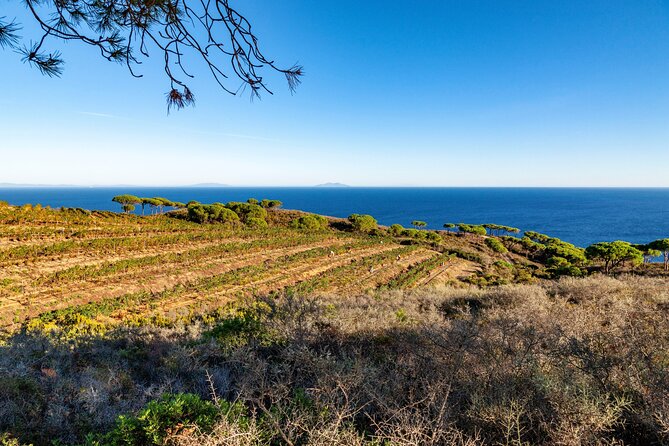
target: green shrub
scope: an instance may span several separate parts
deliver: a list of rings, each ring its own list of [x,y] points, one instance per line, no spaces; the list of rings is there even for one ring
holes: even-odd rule
[[[252,218],[256,218],[266,220],[267,215],[267,211],[262,207],[256,204],[236,202],[229,202],[224,206],[236,213],[239,217],[241,221],[246,223],[248,219]]]
[[[210,402],[202,400],[199,396],[192,394],[166,394],[159,400],[150,402],[135,416],[119,416],[114,429],[103,437],[103,441],[99,444],[107,446],[136,446],[163,445],[168,434],[195,427],[204,432],[211,431],[216,421],[221,418],[221,414],[230,410],[232,406],[226,402],[222,402],[224,407],[220,408]]]
[[[188,212],[187,216],[188,220],[200,223],[214,222],[223,223],[234,223],[240,220],[239,216],[233,211],[218,203],[215,203],[210,205],[192,204],[188,206]]]
[[[314,214],[302,216],[296,219],[291,222],[291,226],[297,229],[307,230],[314,231],[327,229],[329,225],[327,218]]]
[[[274,200],[264,199],[260,202],[260,206],[264,208],[279,208],[284,204],[279,200]]]
[[[497,260],[499,261],[495,261],[493,265],[500,268],[509,269],[513,269],[514,267],[514,265],[513,264],[502,260]]]
[[[8,433],[2,433],[4,434],[0,434],[0,446],[33,446],[31,445],[24,445],[14,438]]]
[[[353,214],[348,217],[348,219],[351,223],[356,231],[363,232],[369,232],[377,228],[378,224],[377,220],[370,215]]]
[[[402,234],[403,236],[413,238],[417,238],[419,232],[417,229],[407,228],[406,230],[405,228]]]
[[[479,235],[486,235],[487,233],[486,229],[482,226],[478,225],[471,225],[462,223],[458,225],[458,230],[463,233],[469,233]]]
[[[390,235],[397,237],[403,235],[404,231],[404,227],[398,224],[394,224],[389,227],[388,231]]]
[[[268,228],[268,223],[263,219],[253,217],[246,219],[246,223],[247,227],[254,229],[264,229]]]
[[[454,255],[459,258],[466,260],[472,261],[478,263],[482,263],[483,261],[480,255],[476,253],[470,251],[466,251],[455,248],[451,248],[445,253]]]
[[[487,238],[484,243],[494,251],[498,253],[502,253],[503,254],[508,252],[507,248],[497,239],[495,238]]]

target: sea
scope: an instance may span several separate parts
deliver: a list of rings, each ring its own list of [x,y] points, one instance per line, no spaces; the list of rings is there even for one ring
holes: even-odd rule
[[[236,201],[245,201],[249,198],[282,200],[285,209],[296,209],[336,217],[346,217],[353,213],[373,215],[382,225],[399,224],[409,227],[413,220],[426,221],[429,229],[441,229],[444,223],[465,223],[474,224],[495,223],[544,233],[583,247],[602,241],[624,240],[634,243],[644,243],[661,238],[669,238],[669,188],[369,188],[347,187],[128,187],[0,187],[0,200],[19,205],[28,203],[54,207],[78,207],[91,210],[120,210],[119,205],[111,201],[113,196],[126,193],[146,197],[160,196],[176,201],[186,202],[194,200],[204,203]]]

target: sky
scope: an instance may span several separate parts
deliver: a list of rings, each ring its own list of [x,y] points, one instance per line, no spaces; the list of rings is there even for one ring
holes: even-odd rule
[[[105,61],[94,48],[51,40],[49,48],[61,50],[66,63],[62,78],[43,77],[12,51],[0,50],[0,133],[0,183],[103,185],[184,185],[215,182],[239,186],[305,186],[334,181],[356,186],[612,186],[669,187],[669,0],[423,0],[416,2],[392,0],[229,0],[252,22],[263,52],[281,66],[304,65],[303,83],[292,96],[281,76],[265,73],[273,94],[251,102],[248,95],[231,96],[220,89],[194,55],[188,60],[195,78],[191,83],[197,106],[168,114],[164,98],[168,87],[157,51],[136,70],[144,77],[132,78],[125,67]],[[39,36],[22,3],[1,0],[0,16],[17,19],[24,27],[21,33],[27,43]],[[231,78],[227,85],[235,90],[240,84]]]

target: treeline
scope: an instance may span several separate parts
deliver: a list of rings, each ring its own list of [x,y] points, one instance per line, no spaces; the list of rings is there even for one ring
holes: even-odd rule
[[[624,241],[599,242],[583,248],[553,237],[533,231],[525,231],[520,238],[520,228],[490,223],[484,224],[446,223],[442,227],[447,231],[462,236],[472,235],[485,237],[485,245],[498,254],[505,254],[510,251],[545,265],[548,276],[582,276],[594,269],[600,269],[607,274],[620,267],[634,267],[652,262],[656,258],[662,256],[665,271],[669,271],[669,238],[656,240],[646,244],[634,244]],[[162,213],[165,207],[187,210],[186,219],[198,223],[241,223],[254,228],[267,228],[267,209],[282,207],[281,201],[265,199],[259,200],[252,198],[244,202],[203,204],[193,201],[185,204],[160,197],[142,198],[132,195],[119,195],[112,199],[121,205],[125,213],[134,212],[136,205],[141,205],[143,215],[145,206],[149,206],[152,213]],[[399,224],[394,224],[385,229],[380,228],[374,216],[363,214],[351,214],[347,220],[352,230],[373,235],[386,235],[394,237],[405,237],[438,244],[444,239],[438,231],[426,230],[427,222],[419,220],[410,221],[413,228],[405,228]],[[308,214],[290,221],[290,226],[297,229],[314,231],[327,229],[330,225],[328,219],[320,215]]]
[[[142,207],[142,215],[144,215],[147,205],[151,211],[151,214],[162,213],[166,207],[177,209],[184,208],[186,205],[180,202],[174,201],[161,197],[140,197],[128,194],[124,194],[113,197],[112,201],[121,205],[123,212],[130,213],[134,211],[138,205]]]
[[[274,208],[278,208],[283,205],[281,201],[265,199],[261,201],[252,198],[244,202],[240,202],[232,201],[225,204],[221,203],[204,204],[194,201],[189,202],[186,206],[187,212],[186,216],[188,220],[198,223],[227,223],[232,224],[240,222],[251,228],[260,229],[268,228],[267,217],[267,209]]]

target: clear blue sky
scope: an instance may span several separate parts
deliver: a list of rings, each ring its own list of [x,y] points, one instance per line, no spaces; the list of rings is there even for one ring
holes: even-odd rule
[[[331,181],[354,185],[445,186],[669,186],[669,0],[451,0],[398,1],[230,0],[251,19],[266,54],[287,67],[298,61],[307,70],[302,87],[291,97],[281,76],[268,79],[276,94],[257,101],[226,95],[195,63],[197,107],[167,115],[163,96],[168,87],[156,57],[139,68],[145,78],[133,79],[122,66],[105,62],[92,47],[58,43],[66,62],[63,78],[47,78],[20,62],[20,55],[0,50],[0,77],[4,91],[0,97],[0,182],[33,183],[179,185],[208,182],[242,185],[310,185]],[[24,20],[24,37],[38,37],[28,22],[21,2],[4,2],[0,15]]]

